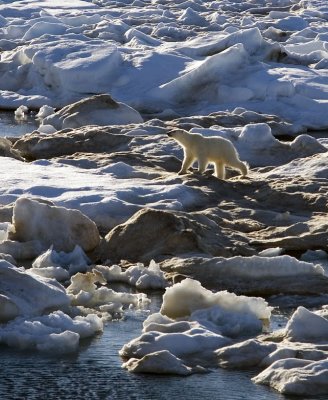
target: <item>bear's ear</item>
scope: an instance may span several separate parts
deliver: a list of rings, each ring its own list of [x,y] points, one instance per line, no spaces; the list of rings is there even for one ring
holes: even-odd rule
[[[173,138],[175,137],[178,132],[179,134],[179,129],[172,129],[166,132],[166,133],[169,137],[173,137]]]

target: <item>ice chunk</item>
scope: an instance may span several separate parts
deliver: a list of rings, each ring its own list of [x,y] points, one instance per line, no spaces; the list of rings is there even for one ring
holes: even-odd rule
[[[216,305],[227,311],[243,312],[253,314],[259,319],[266,320],[270,318],[271,310],[267,303],[264,299],[260,298],[241,296],[225,291],[214,293],[202,287],[200,282],[187,278],[181,282],[167,289],[163,297],[163,303],[161,309],[161,313],[172,318],[187,317],[191,315],[194,311],[211,307]]]
[[[130,372],[138,373],[167,374],[173,374],[186,376],[191,374],[191,368],[183,364],[182,360],[175,356],[167,350],[162,350],[152,353],[148,354],[140,359],[131,358],[126,362],[122,364],[122,367],[126,369]]]
[[[55,133],[57,131],[52,125],[48,124],[42,124],[38,127],[37,131],[41,133],[50,134]]]
[[[229,346],[223,348],[216,351],[216,354],[218,358],[219,366],[223,368],[245,368],[257,366],[265,357],[274,351],[277,347],[277,345],[273,343],[262,343],[257,340],[253,339],[249,339],[249,340]]]
[[[6,322],[17,317],[19,315],[20,311],[18,307],[9,297],[2,294],[0,294],[0,321],[1,323]]]
[[[258,375],[252,379],[256,383],[268,385],[280,392],[284,394],[303,396],[313,396],[328,393],[328,361],[324,360],[315,362],[307,360],[292,358],[277,361]]]
[[[4,326],[0,327],[0,342],[20,349],[36,349],[40,351],[44,351],[54,353],[68,353],[76,351],[78,347],[80,338],[90,337],[103,330],[103,324],[100,318],[94,314],[90,314],[85,317],[79,316],[72,318],[59,310],[50,314],[30,319],[18,318]]]
[[[59,23],[43,21],[38,21],[29,28],[26,32],[22,39],[24,41],[28,41],[39,37],[43,35],[49,34],[54,35],[64,35],[68,27],[63,24]]]
[[[92,251],[99,243],[99,235],[98,230],[94,222],[77,210],[72,210],[62,207],[58,207],[43,203],[27,198],[22,197],[15,201],[13,216],[13,224],[14,228],[10,235],[10,239],[25,242],[31,240],[38,240],[48,246],[52,245],[55,249],[69,252],[73,250],[76,245],[80,245],[85,251]]]
[[[43,119],[54,113],[55,113],[55,108],[52,107],[47,105],[43,105],[39,110],[37,114],[36,115],[37,118],[42,119]]]
[[[87,271],[90,261],[89,259],[80,246],[76,245],[72,252],[66,253],[62,251],[57,253],[51,246],[46,252],[42,254],[33,262],[32,267],[34,268],[43,269],[49,267],[62,267],[68,270],[71,275],[79,272],[83,272]]]
[[[23,120],[27,118],[28,108],[27,106],[21,105],[15,110],[14,114],[16,119],[19,120]]]
[[[95,269],[102,273],[105,279],[109,282],[125,282],[140,289],[162,289],[167,286],[167,282],[164,276],[164,274],[160,269],[159,265],[152,260],[149,265],[149,267],[146,267],[141,263],[131,266],[124,271],[118,266],[114,265],[110,267],[98,265]]]
[[[65,288],[55,281],[44,278],[28,275],[24,269],[15,267],[6,261],[0,259],[0,292],[16,305],[20,315],[37,315],[49,309],[62,309],[69,305],[69,298],[66,293]]]
[[[149,300],[144,293],[131,294],[133,293],[116,292],[112,289],[105,287],[97,288],[97,284],[105,285],[107,282],[100,271],[94,270],[93,272],[81,273],[77,273],[71,277],[71,284],[68,286],[67,291],[70,297],[72,305],[98,309],[101,311],[106,312],[114,316],[122,314],[123,310],[123,306],[129,306],[139,308],[143,308],[149,304]]]
[[[127,344],[120,350],[120,355],[123,357],[136,358],[141,358],[149,354],[164,350],[168,351],[176,357],[180,358],[188,356],[193,356],[206,358],[212,355],[213,351],[219,348],[227,345],[231,343],[229,339],[222,336],[201,328],[196,328],[180,333],[162,333],[153,331],[142,334],[140,337],[133,340]]]
[[[114,100],[108,95],[94,95],[96,96],[89,97],[64,107],[57,112],[46,117],[43,121],[44,124],[50,124],[59,130],[65,128],[76,128],[85,125],[117,125],[143,122],[141,115],[131,107],[126,104]]]
[[[304,307],[300,306],[294,313],[288,323],[286,327],[286,335],[290,341],[309,342],[326,342],[328,335],[328,321],[324,318],[317,314],[308,310]]]

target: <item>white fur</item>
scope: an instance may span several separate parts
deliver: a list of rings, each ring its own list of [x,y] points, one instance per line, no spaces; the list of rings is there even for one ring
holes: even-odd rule
[[[186,174],[189,167],[191,167],[195,161],[198,161],[198,170],[200,173],[204,173],[208,164],[213,162],[215,170],[214,175],[218,178],[225,179],[225,167],[228,166],[240,170],[243,176],[247,175],[248,171],[248,165],[244,162],[240,161],[237,151],[230,141],[221,137],[205,137],[200,134],[192,133],[179,129],[169,131],[168,135],[179,143],[184,148],[184,159],[179,174]]]

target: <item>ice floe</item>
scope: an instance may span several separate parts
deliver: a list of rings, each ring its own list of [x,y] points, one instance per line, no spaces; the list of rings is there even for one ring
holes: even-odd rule
[[[215,351],[232,343],[232,338],[254,335],[262,330],[262,323],[270,319],[271,309],[262,298],[238,296],[232,293],[224,292],[213,293],[203,288],[199,282],[191,279],[187,279],[167,289],[163,297],[163,304],[159,313],[150,315],[144,322],[143,335],[124,345],[119,354],[125,359],[129,359],[123,366],[133,372],[151,372],[148,365],[153,365],[154,373],[172,373],[186,375],[191,372],[203,372],[205,368],[212,364],[215,357]],[[164,365],[157,365],[165,361]]]
[[[16,267],[4,260],[0,260],[1,280],[1,294],[7,297],[11,305],[15,305],[17,308],[17,312],[19,315],[30,316],[41,314],[47,310],[60,309],[65,309],[69,304],[69,299],[64,287],[54,280],[32,276],[26,273],[24,269]]]

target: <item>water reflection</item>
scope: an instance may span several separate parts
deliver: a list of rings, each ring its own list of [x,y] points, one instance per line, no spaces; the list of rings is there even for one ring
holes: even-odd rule
[[[31,132],[36,129],[39,125],[32,114],[25,120],[19,121],[15,119],[14,111],[0,111],[0,136],[3,137],[5,136],[18,137]]]

